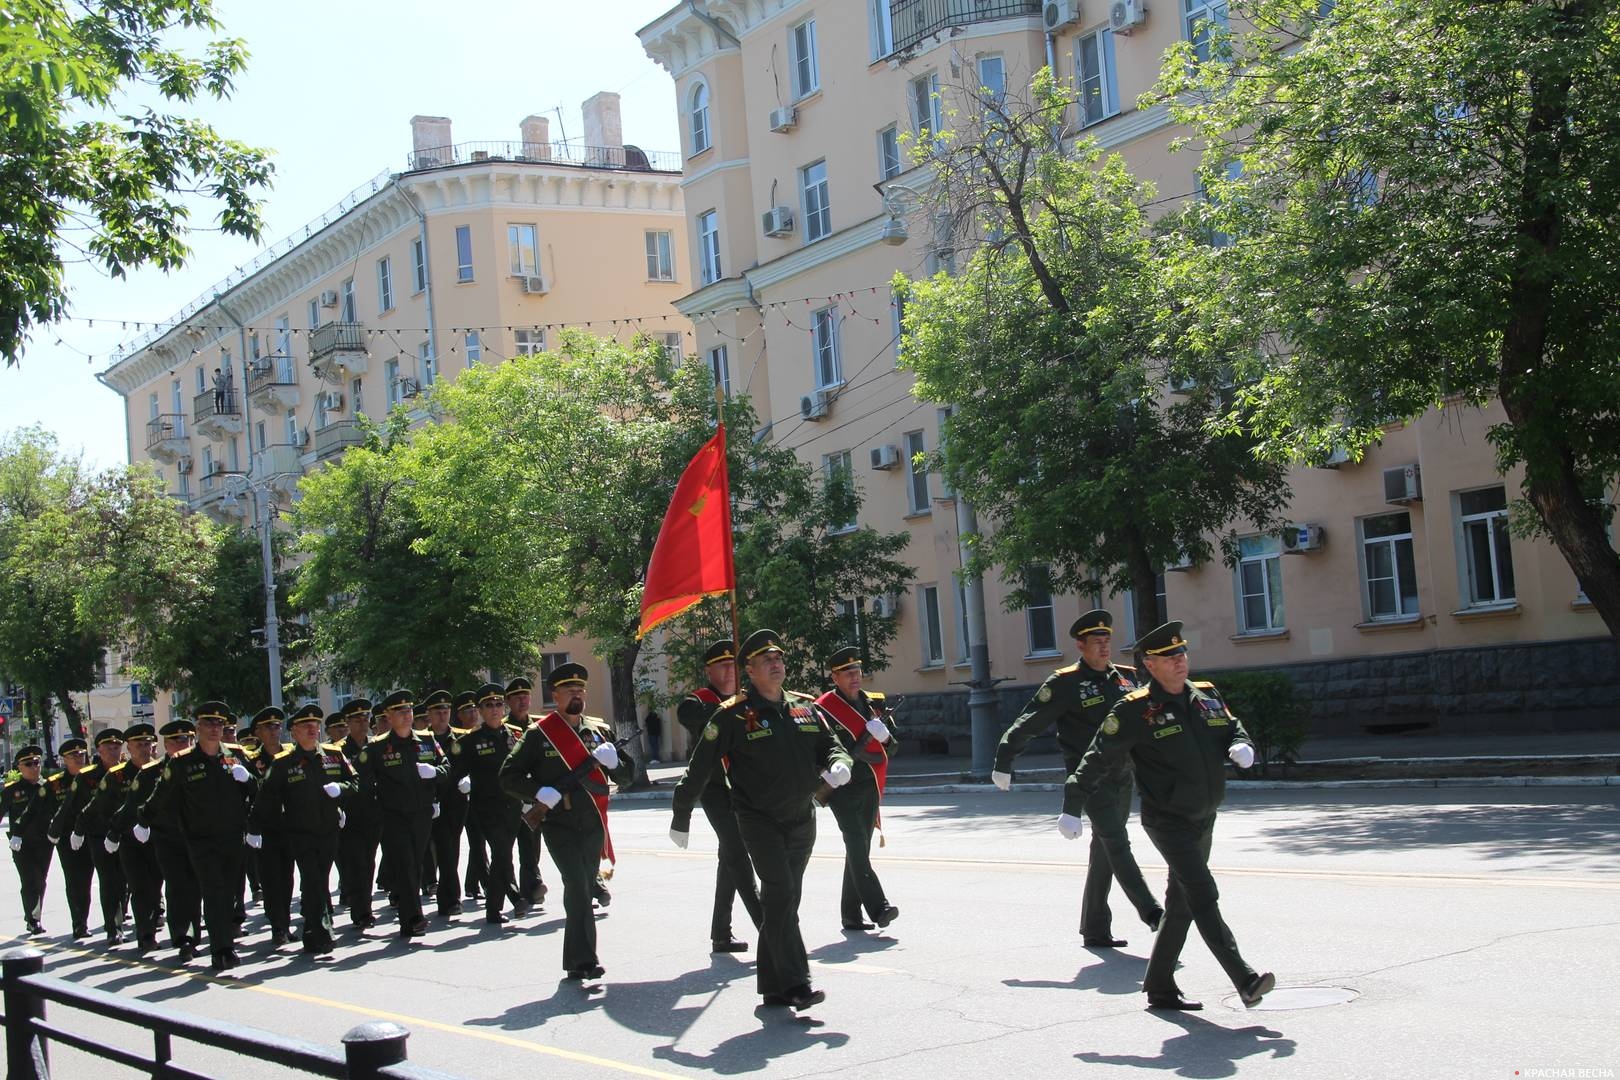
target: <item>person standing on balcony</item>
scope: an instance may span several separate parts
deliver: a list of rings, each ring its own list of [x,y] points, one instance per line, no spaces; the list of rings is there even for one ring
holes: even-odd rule
[[[228,378],[220,367],[215,367],[213,374],[212,383],[214,394],[214,414],[221,414],[225,412],[229,383]]]

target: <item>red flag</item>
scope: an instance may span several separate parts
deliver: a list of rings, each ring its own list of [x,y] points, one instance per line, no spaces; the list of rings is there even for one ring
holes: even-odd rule
[[[726,593],[736,586],[724,426],[698,451],[680,478],[667,511],[651,557],[645,581],[638,639],[659,624],[681,613],[708,596]]]

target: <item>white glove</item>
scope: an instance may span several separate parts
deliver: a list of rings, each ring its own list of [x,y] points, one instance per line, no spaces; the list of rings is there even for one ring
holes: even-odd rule
[[[60,837],[47,835],[47,843],[54,847],[60,844]]]
[[[244,783],[249,781],[251,777],[249,770],[239,762],[231,766],[230,773],[234,780]]]
[[[246,842],[248,847],[255,850],[261,850],[263,841],[261,835],[249,833],[246,836]]]
[[[340,808],[339,811],[339,825],[340,829],[346,826],[346,812]]]
[[[835,762],[831,767],[821,773],[822,778],[833,788],[838,788],[849,782],[851,775],[849,767],[842,762]]]
[[[1255,756],[1253,747],[1246,743],[1234,743],[1229,748],[1228,755],[1232,762],[1242,769],[1247,769],[1253,765]]]
[[[620,763],[619,755],[616,746],[611,743],[604,743],[597,746],[592,753],[597,762],[607,769],[616,769]]]
[[[866,732],[880,743],[884,743],[889,740],[890,734],[886,725],[879,719],[872,719],[867,722]]]
[[[79,851],[83,846],[85,838],[82,834],[76,833],[72,833],[69,842],[72,851]]]
[[[436,778],[436,771],[433,765],[426,762],[418,762],[416,766],[419,777],[423,779],[430,780]]]
[[[116,853],[120,847],[120,843],[110,838],[104,838],[103,845],[105,850],[110,854]]]
[[[137,824],[132,827],[132,834],[138,842],[144,844],[149,842],[151,831],[148,827]]]
[[[10,849],[14,852],[20,852],[24,843],[20,836],[10,836],[9,841]]]
[[[458,781],[457,786],[458,791],[464,795],[469,794],[472,787],[472,782],[470,776],[464,776]]]
[[[322,789],[328,797],[335,799],[339,798],[341,794],[341,788],[336,782],[330,782],[324,785]]]
[[[544,805],[549,809],[555,807],[561,800],[562,795],[556,788],[545,786],[539,789],[536,795],[536,801]]]
[[[674,844],[681,849],[687,849],[689,841],[689,832],[679,830],[671,828],[668,835]]]
[[[991,779],[994,785],[1001,791],[1009,791],[1012,778],[1010,772],[992,771],[991,775]]]
[[[1066,813],[1061,813],[1057,822],[1058,831],[1064,838],[1072,840],[1080,837],[1083,830],[1083,818]]]
[[[439,803],[436,800],[432,805],[432,811],[431,818],[436,819],[441,815],[441,808]]]

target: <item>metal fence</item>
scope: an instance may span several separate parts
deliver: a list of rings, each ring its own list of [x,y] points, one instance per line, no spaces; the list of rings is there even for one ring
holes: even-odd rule
[[[1042,14],[1041,0],[891,0],[890,9],[895,52],[903,51],[941,30],[1004,18],[1038,16]]]
[[[645,172],[679,172],[683,168],[681,155],[675,152],[645,151],[633,145],[599,147],[565,142],[529,142],[475,141],[417,150],[407,158],[407,171],[486,162],[521,162]]]

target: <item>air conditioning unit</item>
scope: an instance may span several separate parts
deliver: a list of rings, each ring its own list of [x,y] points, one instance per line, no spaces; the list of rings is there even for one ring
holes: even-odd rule
[[[177,461],[177,472],[182,475],[188,475],[192,473],[194,464],[192,456],[187,455],[181,455]]]
[[[521,275],[522,292],[528,295],[543,295],[548,291],[544,278],[539,275]]]
[[[309,427],[302,427],[297,430],[296,434],[295,445],[299,447],[305,447],[309,445],[311,438],[311,433]]]
[[[1322,525],[1314,524],[1290,524],[1280,534],[1281,546],[1284,553],[1302,553],[1321,550],[1324,540],[1324,531]]]
[[[1190,555],[1182,555],[1177,562],[1164,566],[1164,572],[1186,572],[1191,571],[1194,567],[1194,563]]]
[[[1062,27],[1079,21],[1081,14],[1079,0],[1046,0],[1043,6],[1043,22],[1046,32],[1052,32]]]
[[[336,290],[328,289],[321,293],[319,299],[321,306],[327,308],[335,308],[339,302],[339,295]]]
[[[769,209],[762,216],[762,228],[767,237],[777,237],[792,234],[794,227],[793,212],[789,207],[778,206]]]
[[[900,454],[898,448],[891,444],[885,444],[871,449],[870,454],[871,468],[875,470],[885,470],[895,468],[900,463]]]
[[[1323,460],[1314,465],[1319,468],[1336,469],[1340,466],[1351,461],[1351,457],[1347,447],[1341,444],[1335,444]]]
[[[871,598],[871,613],[875,616],[881,618],[891,618],[896,614],[897,606],[897,598],[892,594],[883,594]]]
[[[420,382],[416,379],[408,377],[403,377],[398,380],[399,394],[400,398],[413,398],[421,394],[422,390]]]
[[[1383,480],[1385,499],[1388,504],[1404,504],[1422,500],[1420,468],[1416,463],[1383,470]]]
[[[1197,379],[1190,375],[1177,376],[1172,374],[1168,383],[1169,391],[1174,394],[1189,394],[1197,387]]]
[[[795,107],[790,105],[780,107],[772,110],[769,116],[769,127],[772,132],[789,132],[796,126],[797,114]]]
[[[1119,34],[1128,34],[1145,22],[1147,11],[1143,0],[1112,0],[1109,6],[1109,26],[1112,31]]]
[[[801,398],[801,416],[803,420],[821,420],[827,416],[830,408],[830,397],[826,391],[818,390]]]
[[[325,411],[332,412],[342,411],[344,407],[344,395],[337,391],[327,391],[320,394],[320,405]]]

